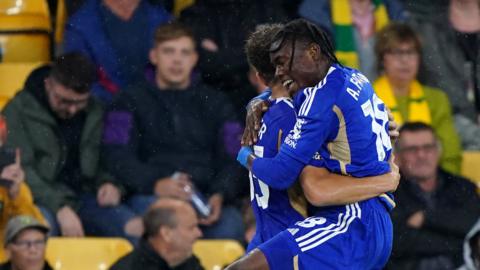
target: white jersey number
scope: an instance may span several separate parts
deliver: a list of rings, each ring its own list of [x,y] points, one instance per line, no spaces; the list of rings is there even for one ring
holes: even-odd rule
[[[250,174],[250,193],[251,201],[256,200],[258,206],[263,209],[267,209],[268,208],[269,198],[269,187],[263,182],[251,173]],[[254,149],[255,155],[261,158],[263,157],[264,147],[260,146],[254,146]],[[255,189],[254,181],[258,182],[258,186],[260,187],[260,191]]]
[[[388,122],[388,115],[385,109],[380,109],[380,105],[384,102],[374,94],[371,100],[367,101],[361,106],[365,117],[371,117],[372,121],[372,130],[376,137],[376,145],[378,157],[378,161],[384,161],[386,155],[385,150],[389,150],[392,148],[389,135],[388,134],[385,127]]]

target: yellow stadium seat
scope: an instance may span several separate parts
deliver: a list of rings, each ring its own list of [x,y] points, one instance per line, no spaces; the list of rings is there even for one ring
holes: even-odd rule
[[[468,178],[477,184],[477,188],[478,186],[480,189],[480,151],[464,151],[463,154],[462,161],[462,165],[461,172],[464,177]]]
[[[126,240],[121,238],[95,238],[91,237],[83,238],[65,238],[50,238],[47,243],[46,258],[54,270],[106,270],[115,262],[133,249],[132,245]]]
[[[56,44],[60,44],[63,42],[64,30],[67,18],[67,13],[66,9],[65,0],[58,0],[56,13],[55,20],[55,42]]]
[[[48,35],[23,33],[9,34],[4,34],[0,32],[0,47],[2,58],[2,62],[47,62],[51,60],[50,45],[50,38]]]
[[[49,31],[51,30],[50,15],[48,5],[46,0],[0,0],[0,30],[12,30],[16,29],[29,30],[44,30]]]
[[[25,81],[30,72],[34,69],[42,64],[42,62],[31,62],[27,63],[0,63],[0,109],[2,109],[5,105],[18,91],[22,89]]]
[[[178,18],[183,10],[191,6],[195,3],[195,0],[174,0],[173,11],[174,16],[175,16]]]
[[[51,38],[50,34],[52,29],[47,1],[45,0],[0,0],[0,49],[3,62],[20,62],[43,61],[49,61],[51,56]]]
[[[195,255],[199,258],[203,267],[207,270],[218,270],[222,269],[227,265],[244,255],[245,252],[243,247],[236,241],[232,240],[198,240],[193,247],[193,251]]]

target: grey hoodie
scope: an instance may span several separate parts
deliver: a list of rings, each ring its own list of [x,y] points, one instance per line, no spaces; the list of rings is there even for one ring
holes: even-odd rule
[[[466,237],[464,241],[463,249],[464,265],[459,268],[458,270],[478,270],[475,266],[474,262],[472,258],[470,243],[470,239],[478,232],[480,231],[480,220],[478,220],[469,232]]]

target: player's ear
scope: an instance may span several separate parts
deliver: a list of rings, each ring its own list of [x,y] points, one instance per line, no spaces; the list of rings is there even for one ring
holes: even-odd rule
[[[310,43],[308,47],[308,53],[311,58],[312,59],[316,61],[320,59],[321,57],[321,51],[319,45],[315,43]]]
[[[266,85],[266,81],[258,71],[256,71],[255,74],[258,80],[262,85]]]

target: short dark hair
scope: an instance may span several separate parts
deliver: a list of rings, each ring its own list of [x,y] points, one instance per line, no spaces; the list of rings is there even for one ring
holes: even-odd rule
[[[375,45],[375,51],[378,71],[383,71],[383,61],[384,55],[388,52],[393,49],[394,46],[400,43],[406,43],[413,42],[416,51],[420,54],[421,52],[421,43],[419,38],[415,31],[408,25],[404,23],[396,23],[394,22],[387,25],[380,30],[377,34]]]
[[[427,131],[431,132],[434,138],[436,143],[438,143],[437,137],[434,128],[430,125],[423,122],[407,122],[401,126],[399,130],[399,138],[400,139],[396,140],[395,147],[398,151],[400,147],[401,136],[402,138],[402,133],[407,132],[416,132]]]
[[[50,76],[63,86],[73,90],[77,93],[82,94],[89,92],[92,85],[96,78],[96,69],[93,63],[84,55],[78,52],[73,52],[65,54],[59,56],[53,61]]]
[[[166,41],[177,39],[182,37],[186,37],[190,38],[195,45],[195,38],[193,32],[190,28],[183,24],[177,21],[173,21],[165,24],[160,25],[155,31],[154,40],[154,44],[155,46]]]
[[[275,76],[275,69],[274,65],[270,62],[270,46],[273,40],[276,35],[282,28],[282,24],[262,24],[257,26],[255,31],[250,34],[246,40],[245,51],[249,64],[253,66],[266,82],[267,84],[271,83]]]
[[[166,226],[172,228],[177,227],[176,209],[172,206],[160,206],[162,207],[157,207],[149,209],[143,217],[144,229],[144,233],[143,237],[146,238],[151,237],[157,235],[160,228]]]
[[[400,135],[401,134],[406,131],[409,132],[428,131],[433,132],[431,133],[435,134],[435,131],[432,126],[423,122],[407,122],[401,126],[399,130]]]
[[[290,60],[290,68],[291,70],[292,61],[294,54],[296,41],[301,41],[307,43],[314,43],[318,44],[323,55],[326,56],[329,61],[333,63],[339,63],[339,62],[335,55],[334,48],[333,44],[328,35],[325,31],[309,21],[304,19],[295,19],[286,24],[277,34],[274,38],[270,48],[270,52],[275,52],[282,48],[286,41],[292,41],[292,56]]]

